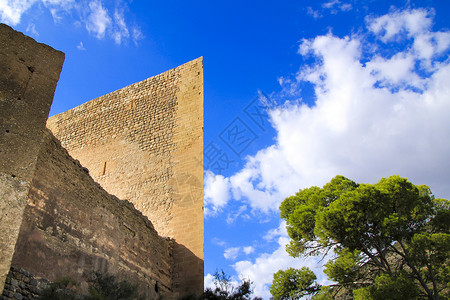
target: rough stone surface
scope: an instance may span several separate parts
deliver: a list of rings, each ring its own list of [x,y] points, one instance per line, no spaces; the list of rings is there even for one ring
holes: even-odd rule
[[[107,193],[101,186],[92,179],[79,162],[72,158],[50,131],[46,130],[29,194],[28,203],[24,213],[23,222],[16,247],[21,250],[15,252],[12,263],[40,277],[55,281],[68,276],[80,283],[86,280],[86,276],[95,271],[104,274],[113,274],[122,279],[138,284],[148,300],[157,298],[154,288],[157,283],[161,295],[170,294],[172,285],[172,243],[167,239],[159,236],[148,219],[135,209],[132,204]]]
[[[11,261],[22,220],[23,211],[27,202],[27,194],[34,171],[42,137],[42,132],[45,128],[45,124],[50,108],[64,58],[64,54],[45,45],[41,44],[3,24],[0,24],[0,255],[0,291],[2,291],[5,280],[11,265]]]
[[[43,288],[47,287],[49,283],[46,279],[36,277],[32,274],[22,268],[11,267],[9,271],[7,279],[4,290],[0,297],[0,299],[38,299],[39,295]]]
[[[137,209],[150,219],[160,235],[174,238],[176,242],[174,253],[174,290],[182,294],[197,293],[203,291],[203,230],[203,74],[202,57],[176,68],[93,100],[66,112],[49,118],[47,125],[73,157],[79,160],[83,166],[87,167],[91,175],[108,192],[133,203]]]
[[[86,287],[86,274],[93,271],[113,274],[122,279],[137,283],[147,299],[155,299],[161,295],[170,300],[203,291],[203,130],[203,76],[202,57],[161,74],[86,103],[72,110],[50,118],[45,129],[45,123],[64,58],[64,54],[23,35],[4,25],[0,26],[0,290],[4,292],[2,297],[27,299],[38,292],[41,283],[30,274],[55,281],[69,275]],[[14,267],[18,274],[11,273]]]

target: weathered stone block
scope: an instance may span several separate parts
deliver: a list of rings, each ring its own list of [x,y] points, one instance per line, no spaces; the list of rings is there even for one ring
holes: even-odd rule
[[[14,296],[14,292],[10,290],[6,290],[6,286],[5,288],[5,292],[4,290],[3,296],[7,297],[8,298],[12,298]]]
[[[54,92],[64,58],[64,54],[45,45],[40,44],[7,26],[0,23],[0,212],[2,216],[0,224],[0,291],[2,291],[6,276],[11,266],[11,261],[21,225],[23,212],[26,204],[26,199],[31,180],[34,174],[36,161],[40,145],[41,133],[44,129],[52,101]]]
[[[13,297],[14,299],[21,300],[23,299],[23,297],[21,293],[15,293]]]
[[[19,283],[16,279],[12,279],[11,282],[11,286],[14,288],[18,288],[19,287]]]

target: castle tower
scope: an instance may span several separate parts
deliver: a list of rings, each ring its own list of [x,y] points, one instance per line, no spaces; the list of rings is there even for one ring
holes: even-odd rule
[[[90,101],[68,111],[49,118],[47,126],[72,156],[80,161],[83,166],[89,169],[89,173],[105,190],[121,199],[129,200],[139,210],[150,219],[159,235],[173,238],[175,242],[173,253],[173,291],[179,295],[198,294],[203,291],[204,253],[203,200],[203,72],[202,57],[171,70]]]

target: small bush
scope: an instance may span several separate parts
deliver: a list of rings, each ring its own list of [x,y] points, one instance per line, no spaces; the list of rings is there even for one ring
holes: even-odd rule
[[[68,300],[83,299],[83,297],[79,295],[77,297],[75,286],[76,288],[77,283],[75,280],[69,277],[64,277],[59,280],[50,284],[47,288],[43,289],[40,294],[39,300]]]
[[[116,276],[112,275],[95,272],[90,275],[88,280],[89,288],[89,294],[85,295],[77,294],[77,282],[69,277],[65,277],[49,285],[47,289],[43,289],[39,298],[41,300],[140,300],[146,298],[138,293],[138,286],[124,280],[118,282]]]

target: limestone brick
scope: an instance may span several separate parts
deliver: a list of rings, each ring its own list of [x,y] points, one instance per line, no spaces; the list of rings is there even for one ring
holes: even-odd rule
[[[78,159],[89,171],[92,177],[108,192],[133,203],[135,207],[151,220],[160,235],[173,238],[176,243],[174,247],[179,249],[174,252],[174,291],[181,294],[201,293],[203,289],[203,262],[204,258],[203,231],[203,73],[202,57],[171,70],[90,101],[71,110],[49,118],[47,126],[74,158]],[[199,281],[194,285],[183,281],[193,276]],[[186,232],[180,224],[191,226],[193,230]],[[185,257],[192,257],[187,264]]]

